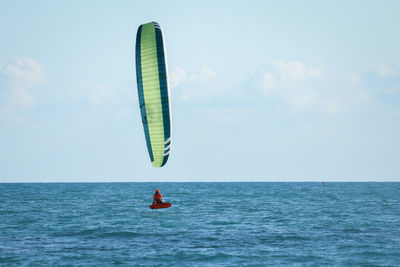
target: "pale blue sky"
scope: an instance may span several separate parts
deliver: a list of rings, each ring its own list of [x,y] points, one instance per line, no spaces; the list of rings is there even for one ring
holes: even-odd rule
[[[363,180],[386,181],[400,181],[400,70],[399,1],[97,1],[3,1],[0,6],[0,182],[43,181],[308,181],[359,181]],[[152,167],[147,152],[138,106],[134,59],[134,44],[138,25],[151,21],[159,22],[164,30],[170,77],[173,124],[173,145],[167,166],[157,169]]]

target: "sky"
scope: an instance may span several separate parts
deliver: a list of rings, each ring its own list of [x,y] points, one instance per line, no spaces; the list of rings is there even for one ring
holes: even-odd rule
[[[206,1],[22,1],[0,0],[0,182],[108,182],[163,181],[400,181],[400,68],[399,1]],[[172,116],[172,147],[168,163],[163,168],[153,168],[146,148],[137,95],[134,49],[137,27],[155,20],[163,27],[168,63]]]

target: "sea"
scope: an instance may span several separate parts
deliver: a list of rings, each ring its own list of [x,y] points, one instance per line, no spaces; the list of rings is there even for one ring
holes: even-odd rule
[[[186,183],[20,183],[0,184],[0,266],[229,266],[400,266],[400,183],[384,183],[364,182],[354,183],[328,182],[324,185],[319,182],[300,182]],[[165,200],[172,203],[171,208],[154,210],[149,209],[155,188],[160,190]]]

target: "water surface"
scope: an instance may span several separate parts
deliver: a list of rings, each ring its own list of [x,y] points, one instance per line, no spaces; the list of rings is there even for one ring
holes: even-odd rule
[[[400,183],[328,183],[325,187],[320,183],[53,183],[39,184],[0,184],[0,264],[6,266],[35,265],[73,265],[90,266],[122,264],[140,266],[231,266],[238,265],[257,266],[278,265],[311,266],[329,265],[338,266],[371,265],[394,266],[400,264]],[[172,208],[157,210],[149,210],[155,188],[159,188],[166,199],[172,202]]]

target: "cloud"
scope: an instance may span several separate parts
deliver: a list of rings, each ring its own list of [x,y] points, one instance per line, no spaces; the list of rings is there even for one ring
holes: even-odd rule
[[[377,67],[376,66],[375,70],[381,78],[382,77],[390,77],[395,75],[398,74],[398,70],[395,70],[397,69],[393,67],[388,65],[382,65]]]
[[[170,84],[171,88],[174,88],[180,85],[186,79],[187,79],[188,73],[182,69],[178,67],[173,67],[171,72],[170,75]]]
[[[304,80],[316,78],[321,74],[322,70],[322,66],[312,67],[307,66],[304,64],[300,62],[296,61],[289,62],[279,61],[269,61],[268,64],[270,66],[278,73],[280,77],[285,79],[300,80]]]
[[[374,95],[379,99],[392,98],[400,93],[400,65],[380,65],[372,70],[363,74],[361,82],[372,91]]]
[[[210,68],[206,66],[202,66],[197,72],[187,72],[184,70],[178,67],[173,67],[171,72],[170,75],[170,82],[171,88],[174,88],[180,85],[185,82],[190,81],[202,81],[207,80],[216,76],[215,72]]]
[[[113,84],[102,84],[98,85],[94,84],[70,84],[67,86],[57,83],[51,86],[52,90],[47,86],[41,86],[46,79],[42,66],[36,61],[30,58],[13,58],[5,62],[0,62],[0,113],[1,119],[13,120],[23,118],[21,112],[35,108],[38,110],[41,108],[52,109],[54,113],[61,112],[66,108],[72,110],[82,112],[83,109],[90,116],[99,117],[111,115],[115,118],[120,118],[135,114],[137,103],[136,88],[132,88],[117,86]]]
[[[267,97],[276,101],[279,108],[285,108],[294,111],[306,111],[332,113],[340,113],[354,111],[359,109],[371,100],[372,94],[362,86],[360,75],[350,74],[340,74],[326,71],[323,64],[317,64],[312,66],[298,61],[287,62],[283,61],[269,61],[263,69],[258,75],[257,84],[262,94]]]
[[[178,88],[179,99],[182,101],[187,101],[191,100],[195,98],[203,97],[212,95],[216,93],[215,87],[208,86],[207,82],[216,76],[216,74],[211,68],[207,66],[202,66],[198,71],[192,72],[188,72],[178,67],[173,67],[170,73],[170,81],[171,89]]]
[[[254,117],[255,111],[256,110],[252,107],[223,107],[219,108],[215,108],[197,109],[192,110],[195,112],[201,112],[206,115],[209,119],[217,123],[239,123],[244,122],[249,120],[249,118]]]
[[[13,58],[7,63],[0,64],[0,72],[6,81],[3,89],[2,87],[5,100],[2,104],[3,105],[2,109],[4,110],[12,108],[30,108],[36,105],[36,100],[33,93],[31,92],[33,87],[43,82],[45,77],[42,66],[37,62],[30,58]]]
[[[90,104],[99,105],[103,104],[106,102],[115,101],[116,95],[116,89],[114,86],[110,86],[100,85],[101,86],[91,87],[86,89],[87,91],[87,97],[88,101]]]
[[[132,116],[135,112],[138,105],[137,97],[135,94],[136,89],[132,88],[118,86],[111,84],[104,85],[99,85],[87,86],[82,89],[79,96],[78,101],[84,101],[89,105],[83,105],[89,109],[91,113],[95,114],[96,116],[100,114],[103,116],[107,115],[107,114],[119,119],[128,116]]]

